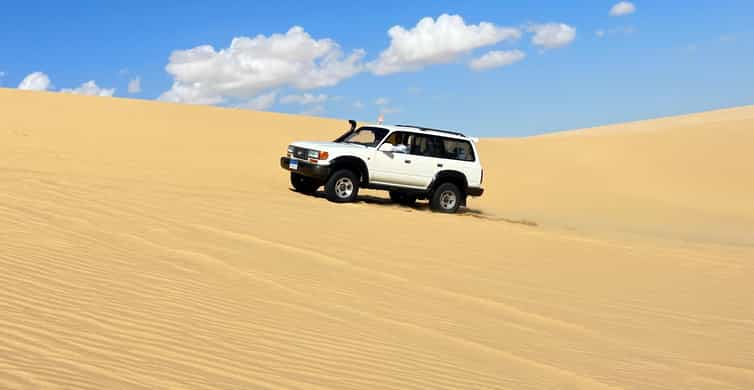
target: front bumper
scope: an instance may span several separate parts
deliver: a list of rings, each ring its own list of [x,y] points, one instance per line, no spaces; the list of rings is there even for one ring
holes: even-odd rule
[[[482,188],[475,188],[471,187],[467,189],[467,193],[469,196],[478,197],[483,195],[484,191],[484,189]]]
[[[330,167],[311,163],[303,160],[298,160],[298,169],[292,171],[289,167],[289,165],[291,158],[287,157],[281,157],[280,162],[280,166],[284,169],[293,172],[297,173],[304,176],[309,177],[320,179],[325,179],[329,176],[330,172]]]

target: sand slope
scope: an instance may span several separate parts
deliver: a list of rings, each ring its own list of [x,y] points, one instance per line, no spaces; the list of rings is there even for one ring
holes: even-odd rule
[[[522,139],[481,141],[488,193],[461,216],[446,216],[388,204],[381,193],[367,193],[358,204],[337,205],[291,192],[276,159],[290,140],[332,138],[345,127],[341,121],[117,99],[0,90],[0,381],[0,388],[231,388],[470,389],[474,388],[649,389],[746,389],[754,387],[754,212],[750,199],[754,198],[754,107]]]
[[[495,210],[511,215],[519,215],[552,225],[603,231],[618,231],[715,242],[754,245],[754,106],[713,112],[520,139],[485,140],[484,161],[489,167],[490,185],[494,185],[495,194],[478,203],[488,211]]]

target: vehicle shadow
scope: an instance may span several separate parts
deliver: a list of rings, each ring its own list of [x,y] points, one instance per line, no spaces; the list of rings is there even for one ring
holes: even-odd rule
[[[432,212],[427,201],[418,201],[413,205],[409,206],[401,205],[392,201],[388,198],[384,198],[371,195],[359,195],[356,199],[356,203],[362,203],[372,205],[376,205],[388,207],[399,207],[408,210],[426,212]],[[454,215],[467,216],[473,216],[483,218],[487,218],[491,217],[487,215],[481,210],[463,207]],[[302,196],[312,196],[320,199],[327,200],[325,192],[321,190],[309,195],[299,193],[290,187],[289,190]]]

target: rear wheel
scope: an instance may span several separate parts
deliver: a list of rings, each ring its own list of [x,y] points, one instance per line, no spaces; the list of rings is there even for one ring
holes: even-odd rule
[[[291,173],[291,183],[295,190],[298,192],[306,194],[312,194],[321,186],[321,182],[315,179],[307,177],[297,173]]]
[[[400,191],[390,191],[390,198],[393,202],[398,203],[402,205],[411,206],[415,204],[417,197]]]
[[[437,187],[437,188],[432,195],[430,202],[431,210],[444,213],[456,213],[462,202],[463,195],[458,186],[452,183],[444,183]]]
[[[341,203],[350,202],[355,200],[358,194],[359,186],[359,178],[355,173],[347,169],[343,169],[332,174],[325,185],[325,190],[329,201]]]

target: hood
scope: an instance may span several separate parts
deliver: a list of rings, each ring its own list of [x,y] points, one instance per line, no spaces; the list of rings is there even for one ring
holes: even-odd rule
[[[303,141],[302,141],[291,143],[292,146],[314,150],[321,151],[327,151],[336,149],[355,148],[366,148],[365,146],[356,144],[350,144],[330,142]]]

